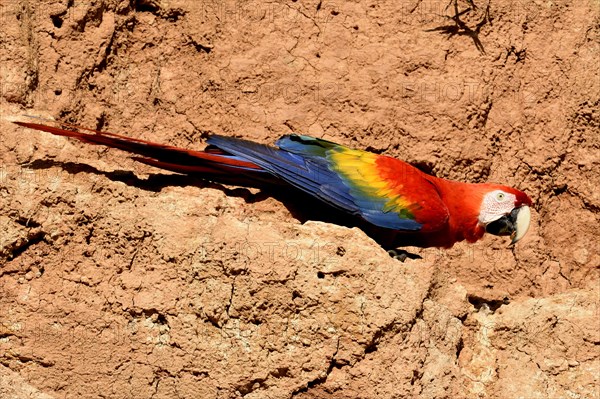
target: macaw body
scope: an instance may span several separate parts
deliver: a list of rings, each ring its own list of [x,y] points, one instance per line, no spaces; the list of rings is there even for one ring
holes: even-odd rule
[[[385,246],[394,247],[406,245],[448,248],[460,241],[476,242],[487,231],[497,235],[511,235],[513,244],[524,235],[529,225],[531,200],[524,192],[502,185],[483,183],[477,184],[457,182],[431,176],[403,161],[387,156],[349,148],[326,140],[294,134],[284,136],[277,141],[275,147],[236,138],[213,135],[207,139],[208,146],[202,151],[183,149],[61,123],[56,127],[50,122],[43,119],[42,123],[15,121],[19,125],[77,139],[84,142],[116,148],[136,154],[133,159],[146,164],[179,173],[198,175],[205,179],[234,185],[257,186],[271,185],[292,187],[305,193],[338,210],[357,218],[366,229],[375,231]]]

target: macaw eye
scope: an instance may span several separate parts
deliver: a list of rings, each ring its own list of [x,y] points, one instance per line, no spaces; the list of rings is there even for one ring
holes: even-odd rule
[[[500,192],[496,194],[496,200],[499,202],[503,201],[505,198],[505,194],[502,192]]]

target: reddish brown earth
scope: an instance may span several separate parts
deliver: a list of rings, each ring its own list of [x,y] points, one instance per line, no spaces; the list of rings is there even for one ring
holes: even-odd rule
[[[461,27],[456,30],[448,0],[333,2],[324,1],[238,2],[159,0],[52,1],[0,0],[0,103],[2,115],[35,114],[178,146],[202,148],[205,136],[215,132],[269,143],[289,131],[310,134],[415,162],[438,176],[472,182],[497,181],[525,190],[535,201],[531,231],[513,250],[505,238],[489,237],[474,245],[456,245],[452,250],[417,250],[424,259],[399,263],[359,230],[315,221],[300,223],[283,204],[258,192],[193,180],[137,164],[120,152],[81,144],[0,122],[0,398],[553,398],[600,399],[600,160],[599,5],[597,1],[490,0],[489,19],[475,32],[486,11],[484,0],[474,0],[477,8],[461,15]],[[460,0],[459,12],[469,5]]]

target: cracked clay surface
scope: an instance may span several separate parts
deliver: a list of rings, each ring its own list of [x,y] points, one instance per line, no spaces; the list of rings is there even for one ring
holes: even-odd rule
[[[413,250],[422,257],[398,263],[361,231],[323,222],[297,220],[295,208],[254,190],[219,185],[169,173],[136,163],[121,152],[74,142],[0,121],[0,398],[324,398],[559,398],[600,399],[600,348],[600,233],[600,152],[599,13],[597,1],[457,1],[458,17],[453,2],[420,0],[340,2],[314,1],[60,0],[1,0],[0,73],[1,115],[38,114],[81,125],[188,148],[202,148],[205,137],[216,132],[268,143],[289,132],[308,134],[404,159],[439,177],[473,182],[496,181],[524,190],[534,199],[532,229],[514,249],[503,238],[488,237],[474,245],[460,244],[449,250]]]

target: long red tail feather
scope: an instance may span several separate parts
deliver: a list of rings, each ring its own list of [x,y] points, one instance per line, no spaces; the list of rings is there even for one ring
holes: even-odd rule
[[[257,165],[253,163],[227,153],[215,147],[210,146],[202,151],[191,150],[133,138],[113,133],[99,131],[66,123],[42,119],[43,123],[19,121],[13,121],[13,123],[28,128],[43,131],[56,135],[72,138],[87,143],[115,148],[137,155],[131,158],[137,161],[152,166],[178,173],[189,174],[198,174],[210,179],[231,181],[233,176],[238,175],[263,182],[271,180],[271,177],[265,176],[265,171]],[[50,125],[55,123],[61,127]]]

